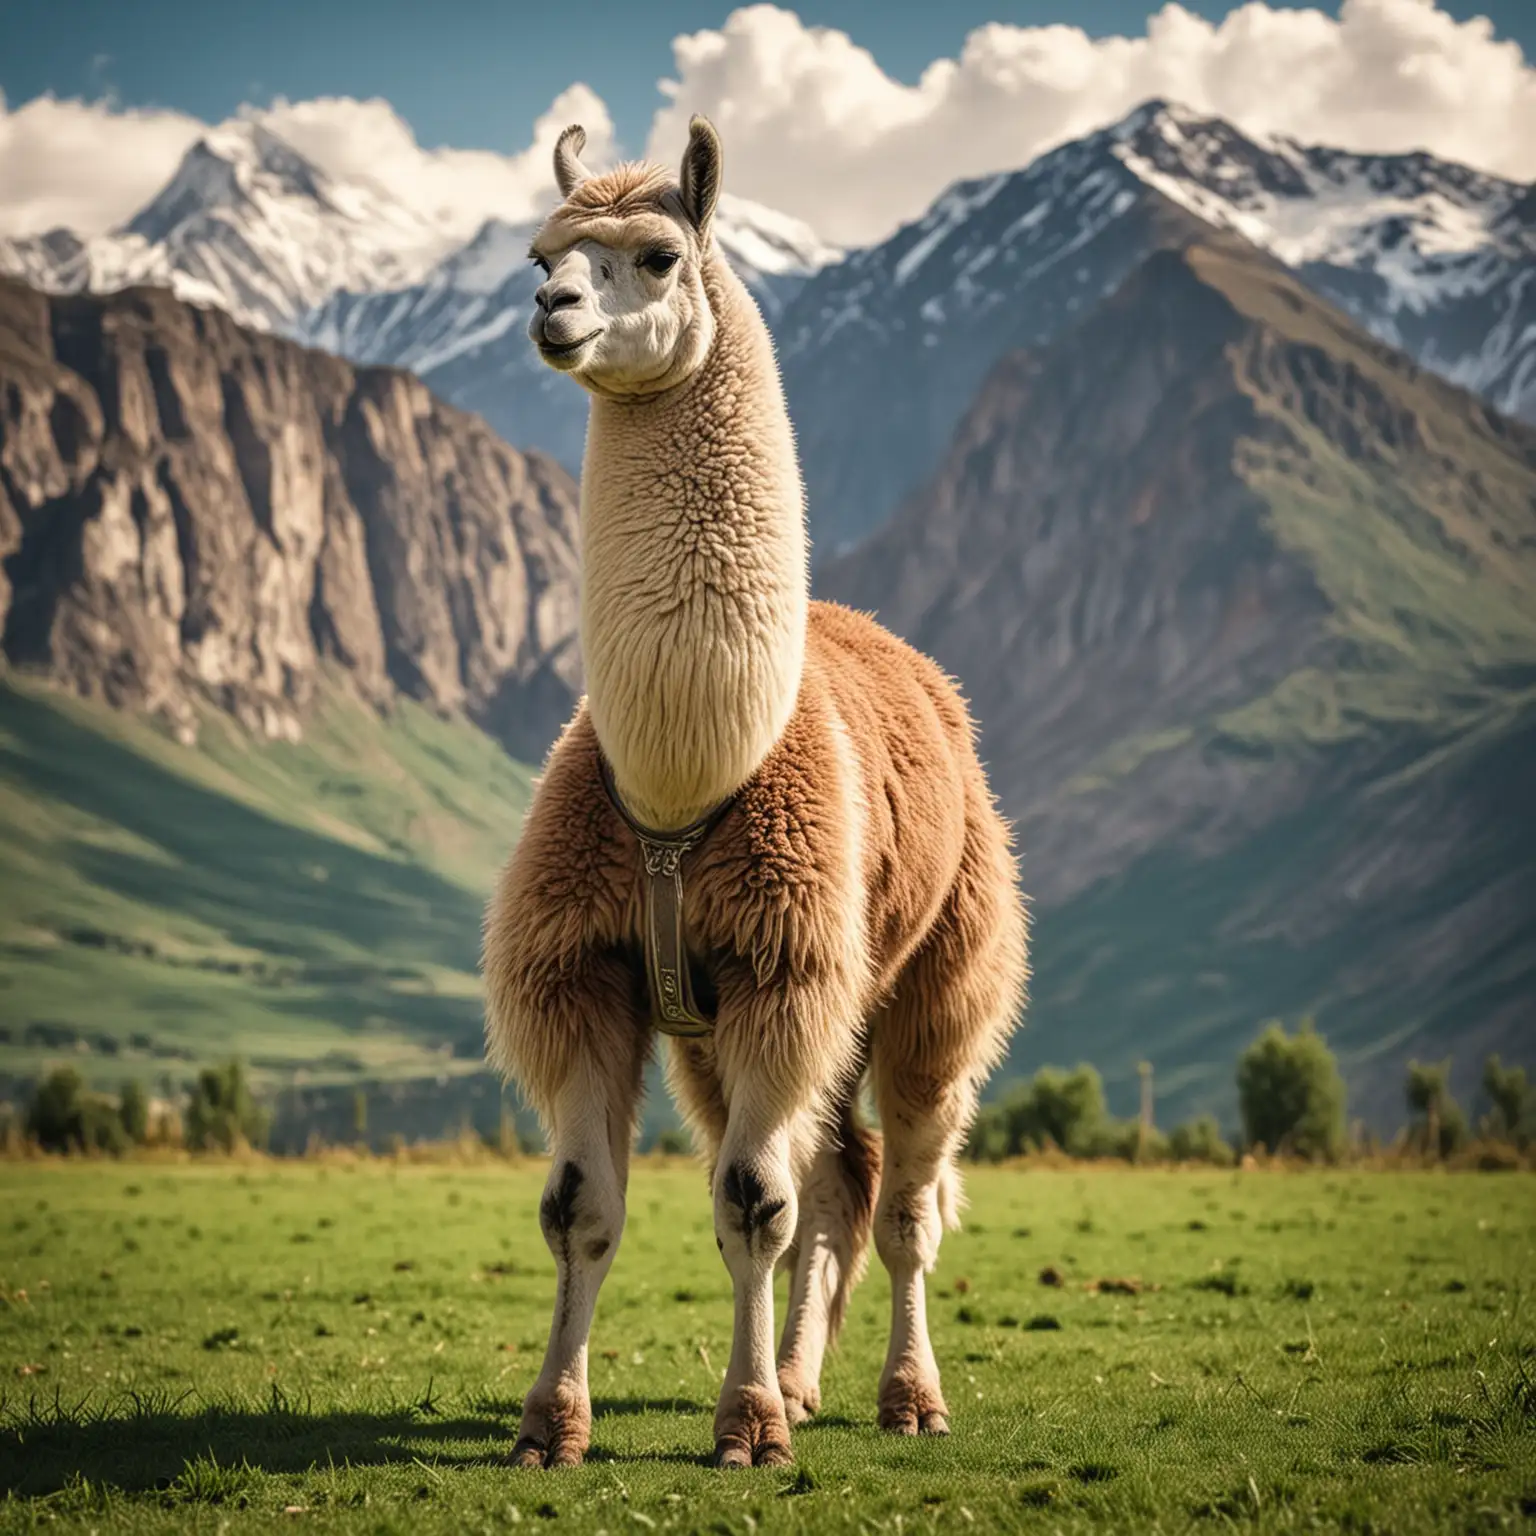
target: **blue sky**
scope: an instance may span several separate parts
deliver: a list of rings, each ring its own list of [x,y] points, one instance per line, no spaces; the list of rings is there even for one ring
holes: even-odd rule
[[[93,99],[109,93],[126,106],[169,106],[215,122],[243,103],[331,95],[387,98],[415,130],[420,143],[512,150],[526,145],[530,120],[571,79],[584,79],[608,102],[624,147],[639,150],[658,104],[655,81],[671,72],[674,35],[722,24],[730,7],[682,0],[534,4],[462,0],[268,0],[256,6],[206,0],[0,0],[0,83],[11,109],[42,92]],[[934,58],[955,56],[971,29],[993,19],[1026,26],[1068,21],[1095,36],[1142,33],[1149,7],[1134,0],[1056,0],[1052,3],[1010,3],[1004,0],[830,0],[793,6],[806,23],[838,27],[872,52],[888,74],[911,84]],[[1458,18],[1486,14],[1500,35],[1521,44],[1529,61],[1536,55],[1536,0],[1443,0],[1441,8]],[[1215,21],[1232,8],[1219,0],[1185,0],[1187,8]],[[1337,1],[1317,7],[1336,15]]]

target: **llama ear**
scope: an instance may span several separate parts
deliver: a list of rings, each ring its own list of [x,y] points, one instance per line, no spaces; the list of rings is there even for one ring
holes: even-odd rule
[[[579,157],[586,141],[585,129],[578,124],[567,127],[561,134],[554,149],[554,170],[557,185],[562,197],[568,197],[577,186],[590,177],[592,173],[583,165]]]
[[[687,215],[701,235],[707,231],[720,195],[723,157],[719,136],[708,120],[696,114],[690,121],[690,139],[682,161],[680,183],[683,204]]]

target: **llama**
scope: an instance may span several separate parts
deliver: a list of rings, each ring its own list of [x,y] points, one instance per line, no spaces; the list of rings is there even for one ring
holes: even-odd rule
[[[873,1242],[893,1281],[893,1326],[877,1397],[880,1426],[900,1434],[947,1433],[949,1418],[926,1325],[924,1280],[960,1202],[956,1152],[1023,1005],[1028,928],[1010,839],[975,753],[973,725],[951,680],[867,616],[811,599],[802,481],[772,345],[756,305],[711,240],[723,160],[715,129],[695,117],[679,177],[643,163],[592,175],[581,163],[582,129],[566,129],[553,157],[562,202],[534,237],[530,256],[546,274],[528,331],[543,361],[589,391],[590,415],[581,488],[583,587],[579,625],[588,691],[548,757],[521,835],[487,909],[484,945],[488,1054],[540,1113],[552,1155],[539,1223],[557,1264],[555,1308],[544,1367],[525,1399],[512,1461],[523,1466],[578,1465],[590,1443],[587,1345],[598,1292],[619,1244],[642,1075],[658,1029],[668,1035],[668,1084],[709,1166],[716,1238],[735,1292],[733,1342],[714,1422],[716,1466],[787,1464],[791,1426],[819,1410],[821,1367]],[[773,1277],[780,1266],[791,1272],[788,1317],[775,1355]],[[868,1083],[882,1133],[861,1125],[855,1103]]]

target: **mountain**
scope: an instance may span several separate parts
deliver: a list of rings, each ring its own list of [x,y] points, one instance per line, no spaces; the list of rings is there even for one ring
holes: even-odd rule
[[[169,286],[182,299],[223,309],[244,325],[289,332],[307,311],[342,289],[390,290],[417,281],[463,240],[457,230],[422,214],[365,177],[342,179],[328,176],[271,131],[245,118],[213,129],[189,149],[165,188],[123,227],[85,240],[63,230],[25,239],[0,240],[0,271],[55,292],[110,292],[137,285]]]
[[[189,150],[167,185],[122,228],[86,240],[65,229],[29,238],[0,238],[0,271],[47,291],[107,293],[142,284],[167,287],[186,301],[223,310],[242,323],[328,350],[357,363],[409,368],[451,402],[482,415],[509,441],[538,447],[578,471],[584,442],[586,407],[580,388],[536,362],[524,333],[536,279],[526,254],[533,227],[488,217],[469,240],[443,216],[431,217],[366,177],[330,177],[273,132],[247,118],[213,128]],[[716,238],[770,320],[778,316],[810,274],[842,255],[799,221],[727,193],[717,211]]]
[[[1113,297],[1051,346],[1011,353],[990,370],[930,483],[877,535],[819,572],[822,592],[875,612],[960,679],[983,726],[982,749],[1004,808],[1016,819],[1037,920],[1032,1010],[1015,1062],[1094,1060],[1123,1104],[1133,1103],[1136,1060],[1152,1057],[1165,1105],[1230,1108],[1232,1062],[1263,1018],[1314,1011],[1344,1058],[1359,1110],[1390,1126],[1400,1119],[1402,1060],[1455,1052],[1465,1074],[1492,1048],[1529,1060],[1536,980],[1536,827],[1523,802],[1536,776],[1536,434],[1376,341],[1275,261],[1235,237],[1214,231],[1143,259]]]
[[[1221,119],[1202,117],[1166,104],[1151,104],[1120,124],[1115,155],[1142,180],[1210,223],[1235,230],[1294,269],[1308,285],[1350,313],[1378,337],[1408,352],[1428,368],[1486,397],[1504,413],[1536,421],[1536,189],[1425,154],[1363,155],[1280,137],[1248,138]]]
[[[1177,246],[1211,225],[1230,228],[1291,266],[1307,284],[1354,315],[1365,327],[1448,378],[1483,392],[1506,412],[1536,417],[1536,191],[1425,156],[1367,156],[1245,136],[1226,123],[1154,101],[1110,128],[1052,150],[1021,171],[958,183],[918,220],[882,243],[821,271],[804,286],[777,323],[780,358],[804,461],[814,530],[822,550],[833,553],[877,527],[933,469],[990,366],[1008,350],[1050,342],[1091,309],[1154,250]]]
[[[517,453],[400,370],[356,367],[179,301],[162,288],[54,297],[0,279],[0,1097],[63,1054],[98,1084],[184,1082],[201,1066],[238,1052],[267,1087],[411,1080],[423,1086],[416,1130],[436,1135],[457,1130],[460,1101],[496,1119],[496,1087],[484,1078],[478,962],[480,912],[494,872],[515,838],[536,762],[576,691],[576,489],[568,474],[543,455]]]
[[[525,336],[534,292],[542,278],[526,257],[534,226],[516,226],[492,220],[466,246],[447,257],[420,283],[400,291],[339,292],[297,321],[292,332],[307,343],[363,362],[384,362],[418,372],[438,394],[480,414],[509,441],[535,444],[578,473],[586,436],[586,394],[570,379],[552,372],[538,360]],[[728,193],[721,198],[715,225],[718,244],[772,323],[810,275],[841,255],[803,224]]]
[[[476,419],[438,402],[416,378],[394,369],[360,369],[181,302],[162,289],[126,290],[110,297],[46,295],[0,279],[0,621],[5,659],[89,696],[162,714],[190,733],[199,703],[211,701],[268,735],[296,736],[324,673],[339,673],[358,697],[383,705],[403,695],[443,713],[466,712],[518,749],[542,754],[578,687],[576,488],[565,471],[542,455],[514,453]]]

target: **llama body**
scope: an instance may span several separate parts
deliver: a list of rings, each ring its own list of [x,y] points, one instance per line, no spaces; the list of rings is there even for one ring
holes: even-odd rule
[[[894,1281],[891,1347],[879,1388],[880,1422],[891,1430],[943,1432],[947,1414],[927,1333],[922,1282],[957,1203],[956,1151],[1022,1005],[1027,935],[1008,836],[984,780],[964,703],[936,666],[862,615],[810,600],[801,483],[771,345],[754,304],[709,239],[720,158],[712,128],[696,122],[679,185],[645,167],[588,177],[565,136],[555,159],[565,202],[534,242],[551,271],[532,330],[548,362],[575,374],[594,396],[582,493],[584,584],[582,634],[589,693],[551,753],[519,841],[486,917],[488,1051],[538,1109],[549,1130],[553,1162],[540,1222],[558,1264],[555,1316],[543,1372],[526,1399],[515,1459],[530,1466],[579,1462],[591,1433],[585,1352],[596,1297],[622,1232],[629,1151],[653,1030],[640,951],[646,879],[639,841],[604,792],[603,759],[631,816],[656,828],[682,828],[727,799],[730,807],[686,863],[686,942],[715,995],[716,1024],[707,1039],[668,1041],[667,1079],[709,1162],[717,1237],[736,1292],[734,1343],[715,1421],[716,1461],[731,1466],[789,1460],[789,1425],[818,1409],[821,1362],[873,1240]],[[780,1264],[792,1269],[789,1313],[775,1353],[772,1278]],[[853,1098],[867,1079],[884,1128],[883,1144],[858,1124]]]

